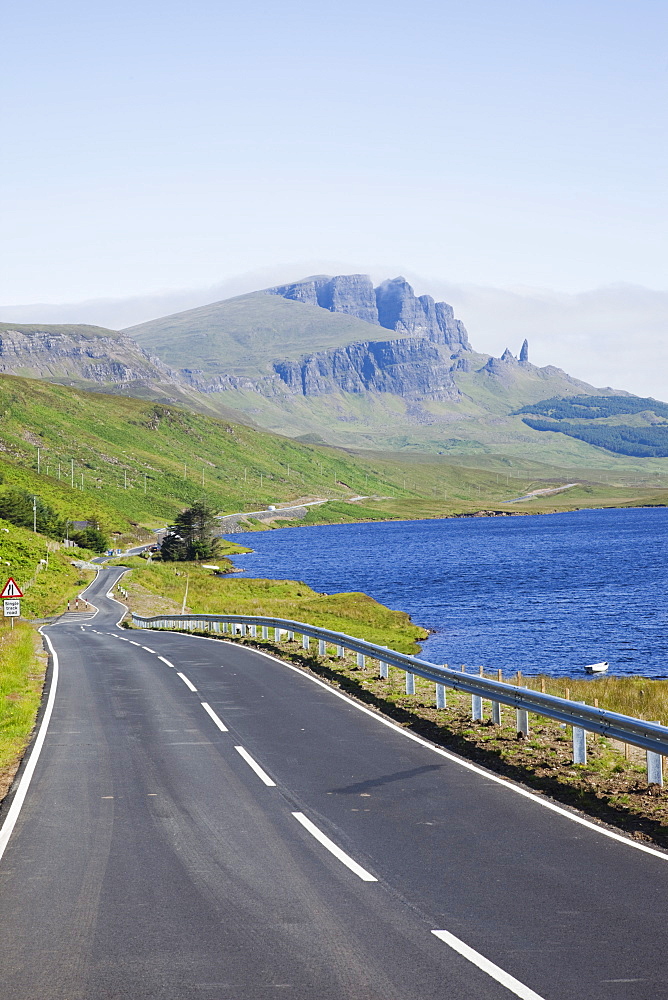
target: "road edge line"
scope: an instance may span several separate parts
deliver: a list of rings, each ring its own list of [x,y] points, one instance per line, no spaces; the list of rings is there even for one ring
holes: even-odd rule
[[[33,744],[28,761],[23,771],[6,816],[0,828],[0,860],[3,857],[18,819],[43,747],[54,705],[59,675],[59,658],[49,637],[40,627],[39,632],[47,642],[52,658],[53,668],[51,680],[46,706],[37,735]]]

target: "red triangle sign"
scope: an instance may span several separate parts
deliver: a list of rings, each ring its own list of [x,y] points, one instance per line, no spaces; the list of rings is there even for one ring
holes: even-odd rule
[[[10,577],[7,581],[0,595],[0,598],[19,598],[23,597],[23,593],[15,582],[13,578]]]

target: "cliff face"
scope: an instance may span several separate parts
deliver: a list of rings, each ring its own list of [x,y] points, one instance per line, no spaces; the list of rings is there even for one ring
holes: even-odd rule
[[[267,289],[267,293],[321,307],[330,311],[350,314],[371,324],[406,335],[424,338],[454,349],[471,350],[467,333],[462,321],[455,319],[452,307],[444,302],[435,302],[430,295],[416,296],[412,287],[403,277],[387,280],[375,289],[368,274],[330,276],[317,276],[295,283]]]
[[[42,378],[81,379],[99,384],[143,381],[180,382],[179,376],[156,358],[151,357],[129,338],[101,328],[54,327],[45,329],[29,326],[3,324],[0,328],[0,372]]]
[[[305,356],[298,362],[293,361],[275,362],[274,369],[281,380],[292,392],[308,396],[319,395],[340,391],[355,393],[366,392],[395,393],[399,396],[456,400],[460,395],[452,376],[450,358],[443,358],[438,348],[427,340],[415,338],[390,341],[377,341],[354,344],[341,348]]]
[[[410,335],[426,337],[435,342],[456,349],[471,350],[467,333],[461,321],[455,319],[452,307],[444,302],[435,302],[431,296],[427,295],[416,297],[410,284],[402,276],[382,283],[376,290],[376,297],[380,325]]]

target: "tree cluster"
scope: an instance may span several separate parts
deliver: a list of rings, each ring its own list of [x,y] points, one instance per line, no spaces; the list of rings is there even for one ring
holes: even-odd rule
[[[203,501],[198,501],[191,507],[181,512],[175,520],[174,524],[169,526],[161,546],[162,559],[168,561],[199,561],[210,560],[215,557],[220,541],[214,534],[216,527],[215,512]]]
[[[594,419],[650,411],[658,417],[668,417],[668,404],[649,398],[619,395],[611,396],[591,396],[584,395],[565,398],[556,397],[522,407],[517,413],[522,414],[533,414],[561,419]]]
[[[668,457],[668,425],[637,427],[626,425],[611,425],[591,423],[583,424],[574,424],[567,421],[557,421],[523,417],[523,422],[535,430],[560,432],[590,444],[617,453],[637,457]]]
[[[0,493],[0,518],[18,526],[30,529],[36,528],[37,532],[53,539],[63,540],[68,534],[68,521],[64,519],[51,507],[39,497],[18,488],[13,488]],[[104,552],[108,545],[108,540],[102,531],[95,527],[87,527],[83,529],[69,532],[69,538],[81,547],[96,552]]]

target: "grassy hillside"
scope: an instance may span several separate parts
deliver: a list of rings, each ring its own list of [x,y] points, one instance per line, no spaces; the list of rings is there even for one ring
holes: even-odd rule
[[[353,453],[298,442],[249,427],[150,402],[87,392],[11,376],[0,376],[0,475],[6,487],[18,486],[38,495],[64,518],[97,521],[104,530],[118,532],[117,539],[137,537],[140,526],[159,527],[170,521],[177,512],[202,497],[222,513],[260,510],[272,504],[308,497],[347,500],[356,496],[391,498],[377,503],[420,501],[443,514],[497,506],[520,495],[541,481],[572,482],[572,470],[552,468],[546,464],[506,459],[483,469],[450,461],[446,456],[427,456],[407,451],[400,457],[385,453]],[[642,486],[657,489],[664,481],[655,476]],[[616,484],[628,486],[630,477],[616,476]],[[615,488],[605,483],[607,494],[615,494]],[[623,502],[634,498],[619,494]]]
[[[370,324],[351,316],[260,292],[255,292],[131,327],[124,331],[144,348],[157,354],[172,367],[201,369],[207,376],[227,374],[257,378],[272,373],[271,361],[278,359],[297,359],[304,354],[368,340],[398,339],[401,335]]]
[[[56,542],[0,519],[0,588],[8,577],[13,577],[24,594],[21,604],[22,616],[28,618],[43,617],[59,613],[66,609],[68,599],[75,595],[78,589],[93,578],[93,571],[84,571],[72,565],[73,560],[85,559],[91,554],[72,548],[67,548]],[[10,624],[0,617],[0,634]]]
[[[136,525],[161,526],[179,510],[203,496],[222,512],[259,509],[277,501],[289,501],[305,495],[346,498],[357,495],[445,497],[450,488],[454,500],[475,502],[477,496],[509,497],[518,485],[500,484],[495,474],[451,467],[439,460],[406,465],[389,455],[361,457],[329,448],[303,444],[247,427],[136,399],[96,394],[10,376],[0,376],[0,473],[6,486],[18,486],[36,493],[66,518],[98,520],[104,528],[130,533]]]

